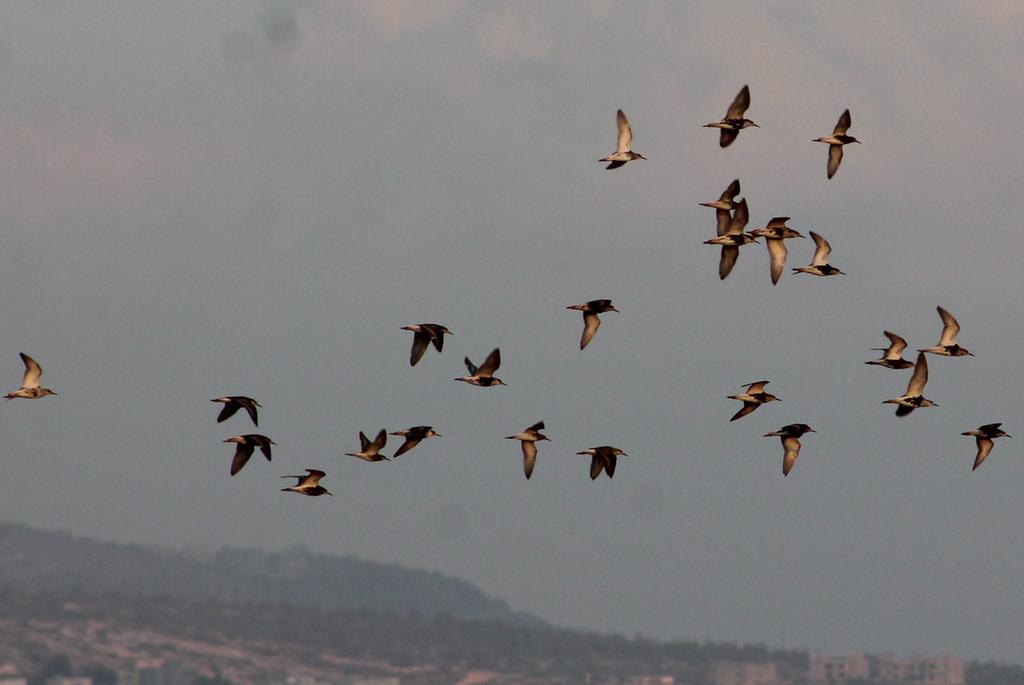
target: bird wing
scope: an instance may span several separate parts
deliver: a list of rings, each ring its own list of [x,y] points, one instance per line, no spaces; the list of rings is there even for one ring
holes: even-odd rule
[[[729,210],[721,209],[716,209],[716,227],[717,235],[720,236],[727,234],[732,220],[732,217]]]
[[[478,368],[470,361],[468,357],[464,357],[464,363],[470,375],[473,376],[477,374]]]
[[[370,445],[370,441],[362,431],[359,432],[360,446],[360,451],[365,453]]]
[[[843,156],[843,145],[839,144],[830,144],[827,165],[827,178],[831,179],[835,174],[838,169]]]
[[[308,475],[303,478],[299,485],[301,487],[315,487],[322,478],[326,476],[325,472],[321,470],[311,469],[306,469]]]
[[[764,392],[764,388],[770,381],[765,380],[752,383],[740,387],[747,387],[747,394],[756,394]]]
[[[780,228],[785,228],[786,222],[790,220],[790,217],[773,217],[768,223],[766,227],[771,229]]]
[[[976,440],[978,450],[972,471],[978,468],[981,464],[988,456],[993,448],[994,442],[993,440],[988,438],[978,436]]]
[[[535,443],[531,441],[521,441],[521,444],[523,456],[523,463],[525,476],[528,480],[531,476],[535,466],[537,454],[537,449]]]
[[[833,136],[845,135],[848,129],[851,125],[851,118],[849,110],[847,108],[839,118],[833,130]]]
[[[590,469],[590,476],[592,480],[596,479],[601,473],[605,466],[605,461],[599,454],[595,453],[592,457],[592,461]]]
[[[777,284],[783,272],[788,252],[783,239],[767,239],[766,242],[770,257],[770,262],[771,280],[773,284]]]
[[[239,443],[236,449],[233,459],[230,471],[231,476],[236,475],[246,464],[254,452],[255,446],[251,444]]]
[[[815,252],[810,266],[821,266],[827,264],[831,249],[830,245],[827,240],[813,231],[810,231],[810,235],[816,246]]]
[[[407,452],[420,443],[421,439],[411,439],[407,437],[403,444],[399,448],[395,453],[391,459],[395,459]]]
[[[798,439],[794,437],[783,437],[782,442],[784,449],[783,473],[786,477],[793,467],[801,449],[801,445]]]
[[[735,421],[751,413],[756,410],[760,403],[748,401],[744,400],[743,403],[743,407],[731,417],[730,422]]]
[[[481,366],[477,369],[476,373],[480,376],[489,377],[499,368],[501,361],[499,348],[495,348],[488,356]]]
[[[272,461],[271,448],[271,441],[268,439],[266,439],[260,443],[259,446],[262,453],[265,457],[267,461]]]
[[[583,312],[584,326],[580,342],[580,350],[584,349],[593,338],[601,324],[601,321],[598,315],[591,312]]]
[[[750,105],[750,93],[748,85],[744,85],[732,102],[729,107],[726,114],[725,119],[737,119],[741,118]]]
[[[631,147],[632,135],[631,127],[627,118],[623,111],[620,108],[617,112],[617,123],[618,133],[616,153],[621,153],[630,151]]]
[[[225,421],[236,413],[241,407],[241,405],[235,401],[230,401],[225,403],[217,418],[218,423]]]
[[[737,261],[739,252],[739,248],[734,246],[722,246],[719,267],[719,273],[720,279],[725,279],[731,272]]]
[[[367,447],[378,451],[386,445],[387,439],[387,434],[385,430],[381,429],[373,441],[363,447],[364,452]]]
[[[920,352],[917,359],[912,376],[908,384],[906,395],[914,397],[923,395],[923,391],[928,379],[928,368],[925,353]]]
[[[749,220],[749,212],[747,203],[745,197],[737,204],[731,221],[727,233],[731,235],[738,235],[742,233]]]
[[[907,346],[908,344],[906,340],[900,336],[889,331],[884,331],[884,335],[890,340],[891,344],[889,348],[885,352],[885,359],[899,359],[903,351]]]
[[[720,148],[726,148],[737,138],[739,131],[736,129],[728,129],[722,128],[720,131]]]
[[[720,201],[731,202],[740,191],[740,183],[738,179],[734,179],[721,195],[719,199]]]
[[[241,406],[245,408],[248,414],[255,425],[258,426],[258,415],[257,408],[258,404],[252,398],[244,397],[240,397],[235,399]]]
[[[423,331],[418,331],[414,333],[414,338],[411,350],[410,361],[410,366],[415,366],[420,360],[424,354],[430,342],[431,338],[430,334]]]
[[[25,367],[22,385],[23,388],[39,388],[42,371],[41,366],[31,357],[24,353],[19,353]]]
[[[938,345],[940,346],[957,345],[956,337],[960,329],[958,322],[947,310],[939,306],[937,310],[943,323],[943,330]]]
[[[611,161],[605,169],[616,169],[626,164],[626,161]],[[605,160],[600,160],[603,161]]]
[[[617,464],[617,457],[613,454],[605,454],[603,457],[605,471],[609,478],[613,479]]]
[[[435,348],[439,353],[443,351],[443,349],[445,330],[438,326],[429,328],[431,335],[431,340]]]

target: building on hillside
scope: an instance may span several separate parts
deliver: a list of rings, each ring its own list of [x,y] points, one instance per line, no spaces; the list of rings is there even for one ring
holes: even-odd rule
[[[890,654],[874,657],[858,654],[836,657],[813,653],[809,656],[808,681],[815,685],[840,685],[851,682],[896,683],[903,685],[964,685],[965,670],[963,662],[947,656],[927,657],[911,657],[907,659],[898,659]]]
[[[776,664],[771,662],[756,663],[752,662],[737,662],[724,661],[714,663],[710,669],[709,680],[713,685],[784,685],[786,681],[780,675]]]
[[[890,654],[877,657],[877,674],[875,679],[881,682],[890,682],[909,683],[915,685],[963,685],[965,676],[964,662],[947,656],[927,657],[913,657],[904,660],[898,659]]]
[[[626,685],[675,685],[675,678],[670,675],[633,675],[626,681]]]
[[[855,680],[866,681],[872,678],[869,658],[863,654],[855,654],[843,656],[830,656],[819,653],[811,653],[809,657],[808,676],[808,682],[815,684],[840,684]]]

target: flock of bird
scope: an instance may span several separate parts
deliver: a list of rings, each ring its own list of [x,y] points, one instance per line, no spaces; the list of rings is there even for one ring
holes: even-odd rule
[[[805,236],[786,225],[788,217],[774,217],[763,227],[744,232],[750,217],[746,198],[737,199],[741,184],[736,178],[716,201],[699,203],[716,210],[716,235],[704,243],[720,246],[719,277],[724,280],[735,267],[741,247],[764,239],[769,256],[771,284],[777,284],[784,272],[788,251],[784,241]],[[920,408],[939,406],[922,395],[929,376],[926,354],[949,357],[974,356],[956,341],[961,326],[946,309],[936,308],[944,326],[937,345],[919,349],[915,363],[901,357],[908,341],[891,331],[883,331],[891,344],[886,348],[874,348],[884,353],[881,358],[864,363],[896,370],[914,368],[905,393],[884,403],[897,405],[896,416],[903,417]],[[398,458],[429,438],[441,436],[430,426],[415,426],[389,433],[382,428],[372,441],[360,430],[360,451],[345,454],[371,463]],[[728,108],[724,119],[703,125],[720,131],[719,144],[723,149],[735,142],[741,130],[759,125],[743,116],[750,105],[750,90],[745,84]],[[257,432],[231,436],[223,442],[236,444],[229,475],[238,475],[257,449],[271,462],[273,440]],[[402,329],[414,333],[409,365],[417,365],[431,345],[441,354],[446,335],[453,335],[447,327],[434,323],[404,325]],[[843,157],[843,146],[861,142],[847,134],[852,122],[849,110],[843,111],[830,135],[813,140],[829,145],[826,173],[829,180],[836,174]],[[453,380],[484,388],[506,384],[495,375],[501,364],[501,351],[496,347],[478,367],[467,357],[463,360],[469,374]],[[608,163],[607,169],[618,169],[631,161],[648,159],[632,149],[632,128],[622,109],[617,111],[617,150],[599,161]],[[801,450],[800,437],[816,431],[805,423],[792,423],[763,436],[780,438],[784,451],[782,475],[789,475]],[[580,341],[580,351],[591,343],[601,324],[600,314],[618,311],[609,299],[597,299],[566,307],[582,313],[584,325]],[[21,352],[25,370],[20,388],[5,395],[5,399],[37,399],[58,393],[41,386],[42,367],[31,357]],[[530,479],[537,461],[537,443],[548,439],[543,433],[545,423],[540,421],[505,439],[520,441],[525,478]],[[765,391],[767,380],[744,384],[745,393],[727,396],[743,405],[729,420],[735,421],[780,398]],[[825,277],[845,274],[829,263],[830,243],[815,231],[808,232],[816,247],[810,265],[793,268],[793,272]],[[595,480],[602,472],[613,478],[619,456],[627,456],[623,450],[607,444],[576,452],[591,457],[590,477]],[[223,405],[216,422],[223,423],[243,409],[258,428],[260,403],[248,396],[230,395],[210,400]],[[1012,437],[1000,429],[1001,423],[991,423],[961,434],[976,438],[977,451],[972,471],[978,468],[990,454],[996,438]],[[296,479],[296,483],[281,490],[310,496],[331,495],[319,482],[327,475],[323,470],[309,468],[304,475],[281,476]],[[382,453],[389,435],[405,438],[391,458]]]

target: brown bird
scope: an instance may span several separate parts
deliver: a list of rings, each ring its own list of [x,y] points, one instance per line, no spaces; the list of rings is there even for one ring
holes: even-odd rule
[[[884,353],[881,359],[868,361],[863,363],[870,365],[878,365],[897,370],[913,367],[914,363],[908,361],[902,358],[902,353],[908,344],[906,340],[900,336],[889,331],[884,331],[884,335],[889,339],[891,344],[888,348],[873,348],[873,349]]]
[[[936,346],[919,349],[919,352],[931,353],[940,356],[976,356],[967,350],[958,345],[956,337],[960,330],[960,326],[955,318],[940,305],[937,310],[944,327]]]
[[[271,461],[271,446],[276,444],[269,437],[258,434],[246,434],[230,437],[222,442],[229,443],[236,443],[237,447],[233,459],[230,471],[231,476],[236,475],[246,464],[254,452],[255,448],[259,447],[267,461]]]
[[[326,476],[325,472],[321,470],[311,469],[306,469],[307,475],[298,475],[282,476],[282,478],[294,478],[298,479],[294,486],[283,488],[282,491],[296,492],[308,496],[333,495],[327,489],[317,483]]]
[[[584,327],[580,342],[580,349],[583,350],[593,338],[601,324],[601,322],[598,315],[609,311],[620,312],[612,304],[610,299],[599,299],[589,301],[583,304],[579,304],[567,306],[568,309],[581,311],[583,313]]]
[[[922,350],[918,356],[911,379],[908,384],[906,392],[901,397],[883,401],[883,403],[898,404],[895,415],[901,418],[911,413],[914,409],[923,407],[940,406],[923,396],[923,391],[928,379],[928,368],[925,354]]]
[[[218,423],[223,422],[235,414],[239,410],[244,408],[250,417],[254,425],[258,426],[258,419],[257,408],[262,406],[257,401],[249,397],[243,396],[225,396],[210,400],[212,402],[225,404],[217,418]]]
[[[987,458],[994,446],[994,439],[1001,437],[1013,437],[1000,429],[1001,423],[993,423],[980,426],[977,430],[963,432],[962,435],[967,436],[975,436],[978,451],[976,457],[972,470],[976,470]]]
[[[415,366],[423,356],[429,344],[433,344],[438,353],[442,352],[445,335],[454,335],[446,327],[438,324],[427,323],[425,324],[416,324],[400,327],[404,330],[414,332],[414,338],[411,350],[410,361],[411,366]]]
[[[500,350],[496,347],[488,356],[480,367],[475,366],[466,356],[464,362],[469,372],[469,376],[455,378],[456,381],[462,381],[472,385],[483,387],[489,387],[495,385],[506,385],[500,378],[493,377],[493,373],[499,368],[501,361]]]
[[[441,434],[437,433],[429,426],[416,426],[408,429],[397,431],[390,433],[392,435],[405,437],[405,441],[394,454],[392,458],[395,459],[417,446],[423,440],[432,437],[441,437]]]
[[[734,421],[751,413],[757,409],[761,404],[773,401],[782,401],[777,397],[764,391],[764,388],[770,381],[761,381],[748,384],[746,384],[747,392],[727,397],[730,399],[738,400],[743,402],[743,407],[733,415],[730,421]]]
[[[743,117],[750,104],[750,92],[748,86],[744,85],[730,105],[725,116],[722,120],[705,124],[704,127],[720,128],[720,148],[726,148],[736,139],[740,130],[751,126],[758,127],[756,123]]]
[[[539,421],[526,429],[522,432],[506,437],[506,439],[512,439],[521,441],[521,447],[523,455],[523,463],[525,476],[528,480],[531,476],[535,466],[537,454],[536,442],[550,439],[539,432],[545,428],[544,421]]]
[[[603,469],[607,474],[609,478],[613,478],[616,468],[618,456],[629,456],[619,448],[608,446],[599,446],[576,453],[582,455],[590,455],[592,459],[590,474],[592,480],[596,479],[601,473]]]
[[[786,425],[777,431],[765,434],[763,437],[780,437],[784,451],[783,472],[784,478],[791,471],[800,452],[801,444],[798,439],[808,432],[817,432],[807,424],[801,423]]]
[[[700,205],[716,209],[717,235],[721,236],[726,233],[731,221],[730,211],[734,210],[736,206],[734,199],[740,191],[740,184],[739,179],[735,179],[723,192],[718,200],[713,202],[705,202],[699,203]]]
[[[843,145],[861,142],[852,136],[846,135],[847,130],[851,125],[851,118],[849,108],[842,113],[835,126],[832,135],[814,139],[814,142],[819,142],[829,144],[829,152],[827,164],[827,178],[831,179],[837,171],[843,156]]]
[[[361,444],[361,451],[358,453],[346,453],[346,456],[352,456],[370,462],[376,462],[390,459],[384,455],[379,453],[381,449],[385,446],[387,439],[387,434],[385,430],[381,429],[372,443],[362,431],[358,432]]]
[[[601,162],[610,162],[606,169],[615,169],[620,167],[633,160],[646,160],[647,158],[640,154],[631,151],[632,134],[632,130],[627,118],[623,111],[620,108],[617,112],[617,147],[615,152],[599,160]]]
[[[25,369],[23,376],[22,384],[20,388],[5,395],[5,399],[9,400],[17,398],[36,399],[44,397],[48,395],[57,395],[57,393],[48,388],[40,387],[40,380],[42,373],[41,366],[31,357],[24,353],[19,353],[24,365]]]

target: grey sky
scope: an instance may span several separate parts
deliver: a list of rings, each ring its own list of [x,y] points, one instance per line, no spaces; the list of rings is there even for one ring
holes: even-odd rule
[[[0,377],[6,392],[20,380],[19,350],[37,357],[58,397],[4,404],[0,517],[114,540],[197,546],[294,544],[448,571],[555,623],[663,637],[753,641],[813,648],[938,652],[1024,661],[1021,504],[1024,464],[1015,440],[1000,441],[985,466],[971,474],[975,444],[958,433],[995,420],[1021,435],[1022,147],[1014,128],[1023,108],[1024,12],[1017,3],[733,3],[695,10],[672,4],[310,2],[8,2],[0,32],[0,293]],[[719,283],[712,211],[701,207],[738,175],[756,227],[779,214],[830,239],[841,278],[787,275],[772,288],[763,247],[745,247],[730,279]],[[973,359],[933,359],[927,395],[941,405],[898,421],[881,401],[903,393],[908,375],[863,365],[889,328],[921,348],[938,340],[937,303],[957,315]],[[238,477],[227,477],[233,447],[219,441],[251,428],[241,416],[217,426],[212,396],[251,394],[264,404],[260,427],[278,442],[273,465],[255,458]],[[427,423],[443,434],[393,463],[368,464],[340,455],[358,446],[357,434]],[[743,83],[751,87],[753,128],[725,151],[703,123],[718,119]],[[825,179],[826,146],[814,143],[849,106],[858,139],[834,180]],[[500,345],[507,388],[480,389],[453,382],[464,354],[478,362]],[[760,435],[796,420],[815,427],[790,478],[781,478],[781,446]],[[602,296],[618,305],[586,352],[577,350],[581,320],[564,306]],[[405,323],[446,323],[455,337],[410,369]],[[642,161],[610,173],[595,161],[613,150],[618,107],[629,115]],[[281,494],[279,475],[322,466],[336,498],[316,500]],[[501,439],[540,419],[549,425],[533,480],[523,480],[518,444]],[[783,400],[731,425],[738,385],[763,378]],[[627,450],[614,481],[590,482],[581,450],[602,443]],[[808,263],[812,246],[791,245],[791,265]]]

